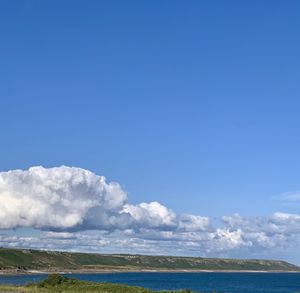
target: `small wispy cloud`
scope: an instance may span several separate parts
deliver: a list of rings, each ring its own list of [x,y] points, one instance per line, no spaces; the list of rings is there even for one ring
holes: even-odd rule
[[[278,198],[283,201],[290,202],[300,202],[300,191],[293,191],[289,192],[286,192],[279,196]]]

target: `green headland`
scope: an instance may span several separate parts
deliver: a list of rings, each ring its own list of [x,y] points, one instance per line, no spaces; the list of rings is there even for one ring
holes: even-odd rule
[[[36,271],[41,272],[59,272],[63,271],[74,272],[90,272],[113,271],[186,271],[248,271],[300,271],[299,267],[284,261],[278,260],[244,259],[228,259],[212,258],[190,257],[162,256],[157,256],[114,254],[78,253],[24,249],[20,249],[0,248],[0,273],[31,273]]]

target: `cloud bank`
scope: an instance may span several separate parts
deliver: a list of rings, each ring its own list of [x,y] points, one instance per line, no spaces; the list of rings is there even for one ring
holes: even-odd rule
[[[25,170],[14,170],[0,173],[0,229],[9,229],[21,227],[29,227],[52,231],[59,230],[65,231],[88,230],[92,229],[109,231],[130,229],[137,230],[141,229],[174,230],[206,230],[209,226],[209,220],[205,217],[190,215],[177,215],[171,210],[157,202],[143,203],[136,205],[129,204],[127,196],[118,183],[114,182],[107,183],[105,177],[97,175],[85,169],[64,166],[53,168],[44,168],[39,166]]]
[[[200,215],[182,214],[177,214],[167,207],[158,202],[142,203],[135,205],[129,203],[126,193],[117,182],[106,182],[105,177],[97,175],[90,171],[79,168],[62,166],[54,168],[33,167],[27,170],[14,170],[0,173],[0,245],[7,246],[90,251],[124,252],[143,253],[163,253],[203,255],[227,255],[231,252],[239,251],[256,252],[270,249],[275,250],[298,245],[300,241],[300,215],[282,213],[278,212],[268,217],[252,218],[245,218],[237,214],[223,217],[216,228],[208,218]],[[8,229],[23,228],[34,228],[40,231],[39,235],[18,236],[7,233]]]

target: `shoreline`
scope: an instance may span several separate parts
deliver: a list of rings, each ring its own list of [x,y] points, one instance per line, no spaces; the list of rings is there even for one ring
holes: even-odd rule
[[[115,274],[122,273],[267,273],[265,274],[272,273],[300,273],[300,271],[296,271],[264,270],[205,270],[197,269],[193,270],[189,269],[188,270],[184,269],[174,269],[176,270],[168,269],[101,269],[97,270],[53,270],[49,271],[45,270],[28,270],[20,271],[8,270],[4,270],[0,271],[0,276],[15,276],[34,275],[38,275],[61,274],[65,275],[80,274],[108,274],[117,273]]]

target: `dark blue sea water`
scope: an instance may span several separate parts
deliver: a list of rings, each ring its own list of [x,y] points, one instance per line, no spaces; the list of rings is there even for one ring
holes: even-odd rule
[[[210,273],[119,273],[97,274],[69,274],[70,277],[97,282],[109,282],[140,286],[156,290],[189,289],[203,293],[215,291],[219,293],[291,293],[300,292],[300,273],[226,273],[212,272]],[[31,281],[38,281],[46,278],[46,275],[24,275],[22,276],[0,276],[0,283],[20,284],[24,284]]]

